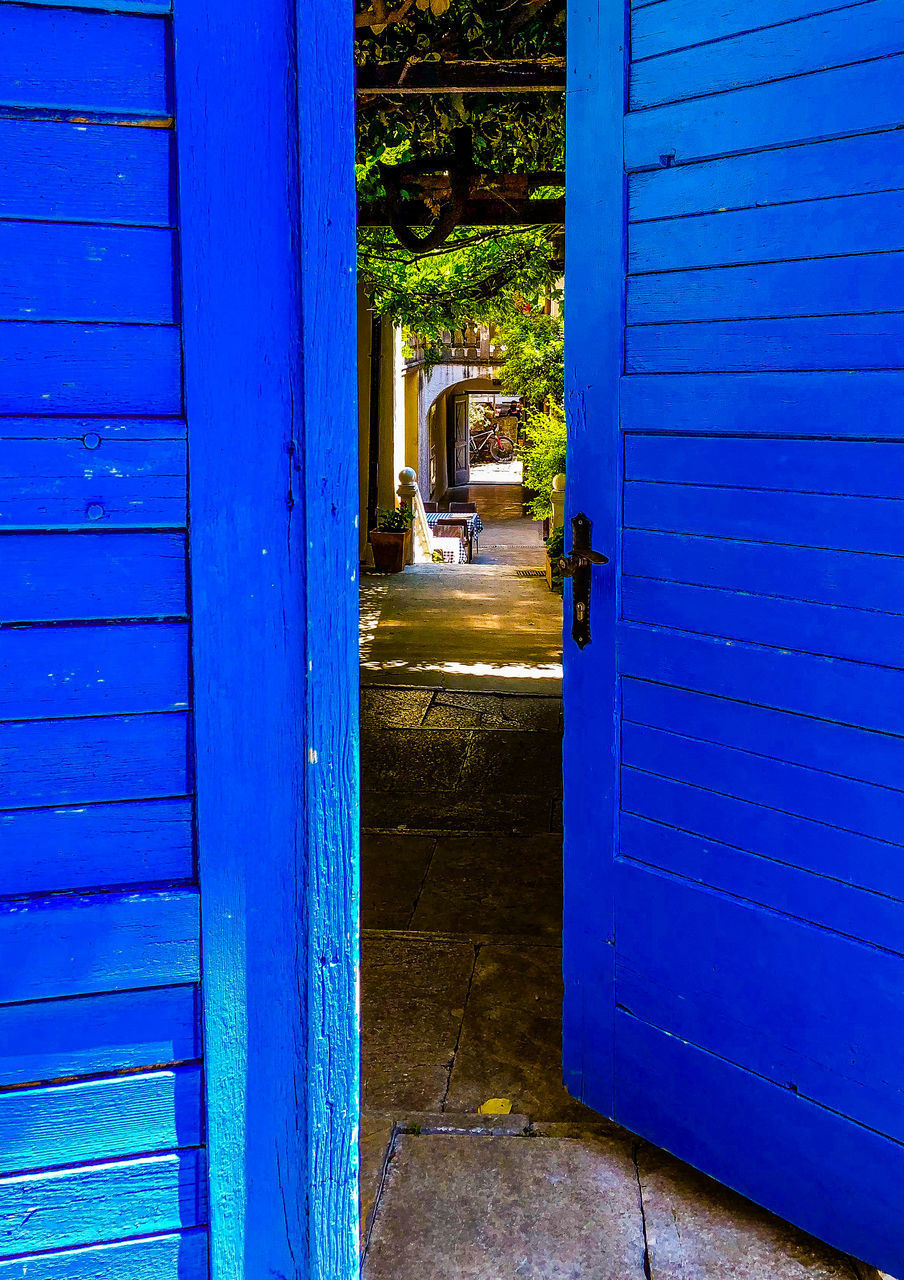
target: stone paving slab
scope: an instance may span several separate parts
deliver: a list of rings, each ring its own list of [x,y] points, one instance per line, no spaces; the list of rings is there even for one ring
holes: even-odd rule
[[[418,938],[408,935],[366,935],[362,940],[362,1095],[364,1108],[376,1111],[442,1111],[474,965],[475,949],[470,942]]]
[[[530,729],[561,732],[563,714],[561,697],[533,697],[516,695],[471,693],[449,690],[439,690],[434,693],[423,721],[426,727],[471,727],[521,730]]]
[[[376,688],[361,689],[361,724],[363,730],[378,728],[411,728],[420,726],[435,694],[430,689]]]
[[[399,1135],[389,1165],[363,1271],[364,1280],[644,1280],[643,1228],[630,1143],[618,1138],[602,1138],[589,1142],[521,1137]]]
[[[561,1005],[562,997],[561,952],[555,948],[491,944],[480,947],[446,1102],[447,1110],[472,1113],[490,1097],[510,1099],[514,1110],[530,1114],[532,1121],[599,1121],[599,1116],[569,1096],[562,1083],[561,1036]]]
[[[394,1131],[394,1123],[391,1115],[363,1112],[359,1128],[359,1193],[360,1233],[363,1240],[370,1223],[380,1190],[385,1165]]]
[[[412,830],[423,832],[429,831],[530,833],[549,832],[553,818],[549,799],[545,796],[524,796],[505,794],[486,796],[478,794],[463,795],[445,791],[410,791],[401,787],[388,791],[375,791],[365,788],[362,794],[362,827],[384,831]]]
[[[712,1280],[717,1277],[729,1277],[733,1280],[871,1280],[877,1273],[843,1255],[657,1149],[641,1143],[637,1157],[643,1200],[652,1280]]]
[[[452,791],[456,786],[471,744],[472,730],[433,730],[425,728],[363,730],[361,737],[361,758],[362,790],[365,795],[378,791],[413,792],[423,790]]]
[[[363,833],[361,837],[361,926],[365,929],[407,929],[410,923],[436,843],[435,836],[405,836]]]
[[[440,837],[410,927],[430,932],[445,932],[504,936],[540,934],[559,940],[562,920],[562,849],[560,836],[546,834],[516,837],[495,834],[460,837]]]
[[[474,730],[457,785],[463,794],[479,792],[487,796],[502,793],[552,797],[562,793],[561,736],[558,732],[528,731],[484,731]]]

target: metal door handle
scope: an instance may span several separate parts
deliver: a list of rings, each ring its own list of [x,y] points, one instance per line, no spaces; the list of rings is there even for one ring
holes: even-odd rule
[[[591,544],[592,523],[584,513],[580,513],[572,518],[572,550],[570,556],[560,558],[559,567],[564,576],[573,577],[572,595],[573,615],[572,638],[582,650],[591,641],[590,622],[591,587],[591,570],[593,565],[603,565],[609,563],[608,557],[592,549]]]

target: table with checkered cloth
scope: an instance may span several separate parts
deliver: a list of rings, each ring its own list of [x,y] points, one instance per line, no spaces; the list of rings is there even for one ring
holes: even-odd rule
[[[426,517],[428,524],[432,529],[437,522],[450,520],[459,521],[467,520],[467,526],[466,535],[469,543],[483,531],[483,525],[479,515],[475,513],[443,512],[427,512]],[[467,544],[461,540],[458,545],[457,563],[467,563]],[[442,548],[444,560],[452,563],[456,562],[451,553]]]

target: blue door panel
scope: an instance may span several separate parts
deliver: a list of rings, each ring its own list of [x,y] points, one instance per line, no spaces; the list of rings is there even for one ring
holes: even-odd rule
[[[598,22],[574,0],[569,29],[584,27],[569,118],[570,305],[566,360],[570,412],[569,505],[593,521],[593,545],[612,559],[594,573],[590,647],[581,652],[566,639],[566,754],[565,1075],[570,1088],[591,1105],[821,1238],[895,1275],[904,1273],[904,1232],[893,1188],[904,1176],[904,1098],[900,1069],[904,1015],[904,415],[901,86],[904,82],[904,19],[893,0],[812,8],[754,0],[719,7],[672,0],[645,6],[604,5]]]
[[[0,4],[0,197],[0,758],[0,1275],[3,1279],[203,1280],[208,1273],[206,1125],[202,1066],[200,912],[194,818],[187,564],[187,447],[182,395],[181,308],[177,278],[171,21],[161,0],[127,0],[109,5]]]

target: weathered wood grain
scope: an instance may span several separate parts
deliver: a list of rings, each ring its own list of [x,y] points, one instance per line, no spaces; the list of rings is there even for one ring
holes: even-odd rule
[[[58,1249],[156,1232],[170,1232],[204,1223],[207,1217],[203,1152],[189,1151],[0,1179],[0,1257],[50,1249]]]
[[[844,11],[852,7],[852,0],[799,0],[734,0],[721,4],[706,4],[691,0],[661,0],[646,5],[632,4],[630,21],[632,58],[634,62],[666,53],[676,49],[725,40],[740,33],[757,32],[772,25],[789,24],[808,18],[815,13]],[[864,0],[853,0],[854,4],[862,4]]]
[[[19,108],[42,107],[123,114],[128,117],[167,117],[173,114],[165,19],[125,14],[112,16],[97,12],[77,12],[71,9],[5,3],[0,6],[0,105]]]
[[[9,533],[0,534],[0,557],[4,566],[0,583],[0,621],[9,623],[116,618],[178,617],[186,614],[186,551],[184,534],[158,532],[150,533]]]
[[[174,10],[179,117],[186,406],[189,426],[194,697],[196,716],[200,879],[204,904],[205,1061],[212,1185],[212,1271],[224,1280],[255,1274],[304,1274],[312,1280],[351,1280],[358,1268],[355,1202],[357,1093],[355,863],[354,629],[356,424],[353,368],[341,353],[354,326],[353,27],[341,5],[296,8],[286,0],[265,0],[252,8],[183,0]]]
[[[0,1006],[0,1086],[21,1085],[63,1078],[185,1062],[201,1057],[200,1015],[197,986],[185,985],[136,991],[117,992]]]
[[[186,441],[186,423],[179,417],[155,418],[45,417],[37,416],[15,417],[0,417],[0,442],[19,441],[85,443],[85,437],[97,436],[100,442],[113,442]]]
[[[685,1152],[688,1160],[758,1203],[766,1202],[813,1234],[861,1257],[897,1258],[901,1256],[895,1190],[904,1175],[901,1146],[793,1092],[787,1080],[777,1085],[700,1049],[690,1039],[645,1025],[641,1020],[619,1012],[617,1042],[620,1113],[629,1127],[645,1129],[656,1144]],[[845,1214],[841,1214],[833,1197],[826,1194],[822,1180],[827,1152],[845,1173]],[[762,1158],[762,1152],[795,1151],[794,1178],[783,1177],[788,1164]],[[698,1100],[693,1127],[686,1124],[680,1108],[688,1093]]]
[[[180,336],[177,327],[143,325],[79,324],[0,321],[0,413],[11,414],[79,413],[156,415],[180,414],[182,409]]]
[[[49,221],[119,224],[167,227],[175,224],[174,197],[171,184],[171,168],[174,152],[174,135],[168,130],[38,120],[0,119],[0,149],[5,159],[0,171],[0,216],[7,218],[38,219]]]
[[[904,411],[904,374],[899,370],[884,371],[776,373],[759,371],[746,374],[715,374],[632,376],[621,380],[621,420],[626,431],[791,434],[795,436],[827,436],[871,439],[900,436],[900,425]]]
[[[192,982],[199,980],[199,901],[196,889],[138,893],[103,893],[94,895],[33,898],[26,901],[0,903],[0,1004]]]
[[[678,1035],[692,1019],[705,1028],[710,1050],[756,1072],[766,1071],[796,1085],[801,1094],[864,1123],[874,1123],[885,1092],[884,1129],[891,1137],[904,1136],[904,1090],[880,1086],[892,1074],[893,1039],[875,1034],[875,1027],[893,1022],[904,959],[790,918],[625,861],[617,869],[623,896],[618,962],[632,976],[633,1014],[670,1031],[674,1025],[671,1010],[685,996],[694,1005]],[[764,1026],[745,1048],[743,1030],[757,1024],[757,1007],[765,1015]],[[825,1033],[842,1012],[847,1034],[836,1039]],[[794,971],[795,983],[770,983],[768,973]],[[644,1007],[638,1007],[637,990],[644,989]]]
[[[803,869],[772,857],[770,851],[749,852],[736,844],[724,844],[644,816],[623,812],[620,822],[620,856],[754,903],[900,955],[904,904],[897,900],[826,875],[822,866]],[[695,798],[706,808],[707,798],[698,791]],[[747,841],[743,830],[735,836],[742,844]],[[745,808],[739,803],[734,813],[739,817]],[[659,779],[654,779],[650,788],[655,791]],[[691,795],[693,788],[684,788]]]
[[[19,439],[0,442],[0,525],[8,528],[165,526],[184,527],[187,516],[187,455],[183,441],[104,438],[89,425],[80,439]]]
[[[176,290],[173,233],[168,229],[44,222],[0,221],[0,320],[94,321],[172,325],[176,319]]]
[[[183,710],[188,707],[188,630],[184,623],[0,630],[0,720]]]
[[[902,57],[898,55],[859,65],[818,72],[684,102],[629,113],[625,118],[625,163],[628,170],[659,166],[662,155],[672,155],[678,163],[733,153],[895,127],[901,122],[898,101]]]
[[[200,1066],[189,1065],[170,1070],[0,1092],[0,1175],[185,1147],[196,1147],[202,1144],[202,1083]]]
[[[666,632],[625,623],[618,628],[623,673],[766,706],[904,737],[904,673],[886,668],[866,669],[859,665],[788,651],[779,652],[729,641]]]
[[[632,109],[681,100],[839,66],[853,64],[904,50],[904,14],[895,0],[868,0],[812,14],[794,19],[793,12],[769,27],[760,19],[742,34],[686,46],[691,26],[675,28],[684,47],[646,60],[634,44],[630,83]]]
[[[739,266],[728,266],[717,269],[684,271],[678,288],[669,273],[630,276],[627,291],[627,323],[631,324],[814,316],[861,313],[892,312],[904,308],[899,282],[904,275],[904,253],[861,254],[852,253],[847,256]]]
[[[842,254],[860,254],[900,250],[904,244],[900,221],[904,208],[904,192],[890,191],[818,200],[815,204],[797,202],[754,209],[729,210],[695,217],[636,223],[631,226],[629,263],[631,272],[671,270],[774,260],[820,258]]]
[[[188,749],[188,715],[183,712],[170,713],[0,722],[0,809],[47,805],[54,806],[185,795],[190,789]]]
[[[185,881],[193,878],[191,802],[186,798],[83,805],[66,808],[46,808],[0,811],[0,896]]]
[[[715,791],[708,787],[671,779],[625,765],[620,772],[623,813],[641,816],[728,847],[740,848],[752,854],[869,891],[891,903],[900,903],[902,886],[901,859],[889,856],[889,843]]]
[[[0,1262],[0,1280],[206,1280],[208,1273],[208,1244],[206,1230],[191,1229],[180,1233],[24,1257]]]
[[[899,188],[904,184],[904,136],[894,131],[833,139],[794,148],[793,152],[781,149],[719,159],[690,166],[673,166],[630,175],[628,183],[630,221],[787,203],[793,201],[846,197]]]

